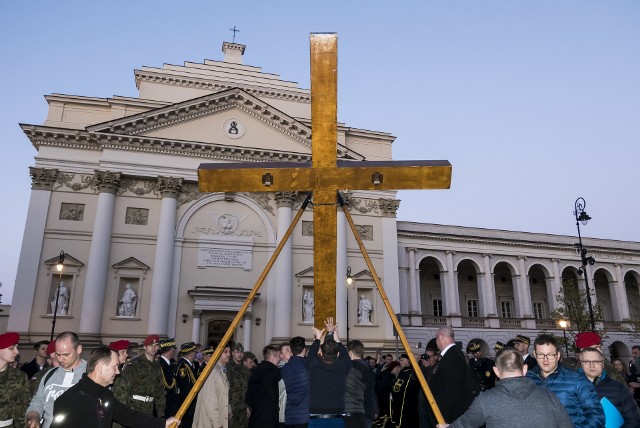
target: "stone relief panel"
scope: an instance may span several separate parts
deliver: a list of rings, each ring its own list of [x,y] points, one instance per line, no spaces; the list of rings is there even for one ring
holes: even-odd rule
[[[127,207],[126,210],[125,220],[125,224],[140,225],[147,225],[148,223],[149,209],[131,207]]]
[[[84,216],[84,212],[85,206],[84,204],[70,203],[61,203],[61,207],[59,217],[60,220],[78,221],[82,221]]]
[[[303,219],[302,224],[302,236],[313,236],[313,222],[311,221],[304,221]]]
[[[356,229],[358,232],[362,240],[373,241],[373,225],[355,225]],[[302,236],[313,236],[313,221],[306,221],[302,220]]]

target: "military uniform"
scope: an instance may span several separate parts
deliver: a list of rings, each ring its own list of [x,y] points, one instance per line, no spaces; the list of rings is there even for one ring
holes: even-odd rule
[[[179,360],[175,373],[178,391],[179,407],[181,407],[183,402],[185,401],[196,381],[196,373],[194,367],[190,361],[189,361],[183,357]],[[191,428],[195,412],[196,400],[196,396],[192,401],[182,418],[181,423],[181,428]],[[181,354],[186,354],[195,351],[195,345],[192,341],[191,343],[183,344],[180,351]]]
[[[29,381],[25,372],[10,367],[8,363],[0,374],[0,427],[21,428],[25,426],[25,415],[31,399],[31,395],[29,387]],[[5,349],[17,344],[20,337],[18,333],[5,333],[0,336],[0,349]]]
[[[245,400],[245,396],[247,388],[247,382],[251,373],[241,364],[237,364],[232,360],[227,365],[227,376],[229,383],[229,405],[232,412],[232,416],[229,420],[229,428],[246,428],[248,425],[248,419],[246,413],[247,406]]]
[[[409,365],[401,370],[393,382],[391,393],[391,421],[393,427],[405,427],[411,428],[419,426],[418,399],[420,386],[412,368]]]
[[[160,348],[161,356],[158,361],[162,369],[163,384],[165,395],[165,417],[168,418],[175,415],[179,409],[179,403],[177,382],[175,376],[175,361],[169,359],[163,356],[167,348],[175,348],[175,338],[165,340],[160,343]]]
[[[150,416],[165,417],[165,397],[162,374],[162,369],[159,363],[155,361],[149,361],[144,354],[127,361],[120,375],[116,379],[113,389],[114,396],[120,401],[128,407],[139,411]],[[121,426],[114,423],[114,427]]]
[[[477,340],[472,340],[467,347],[467,352],[474,356],[469,359],[469,367],[477,374],[480,381],[480,387],[482,391],[484,391],[495,387],[496,378],[497,378],[493,370],[495,363],[491,359],[483,357],[482,354],[481,343]]]

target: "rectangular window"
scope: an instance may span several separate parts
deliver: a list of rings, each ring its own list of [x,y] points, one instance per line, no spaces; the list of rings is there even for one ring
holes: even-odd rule
[[[442,300],[440,299],[434,299],[432,300],[433,314],[435,316],[443,316],[443,311]]]
[[[502,301],[501,304],[501,308],[502,318],[512,318],[511,302],[509,301]]]
[[[538,302],[534,302],[533,305],[533,314],[536,320],[537,319],[544,319],[544,316],[543,303]]]
[[[467,303],[467,312],[469,317],[478,317],[478,300],[468,300]]]

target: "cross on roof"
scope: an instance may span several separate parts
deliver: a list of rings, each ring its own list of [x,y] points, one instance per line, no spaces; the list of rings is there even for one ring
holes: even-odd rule
[[[321,328],[326,317],[335,317],[337,242],[337,191],[346,190],[446,189],[450,187],[452,167],[448,161],[370,161],[354,162],[337,160],[337,35],[333,33],[311,34],[311,99],[312,121],[312,164],[279,162],[253,164],[247,163],[231,163],[201,164],[198,170],[199,184],[201,192],[285,192],[300,191],[313,192],[313,216],[315,325]]]
[[[237,32],[239,32],[239,30],[237,30],[235,24],[234,27],[232,29],[228,29],[233,32],[233,39],[232,43],[235,43],[235,37]]]

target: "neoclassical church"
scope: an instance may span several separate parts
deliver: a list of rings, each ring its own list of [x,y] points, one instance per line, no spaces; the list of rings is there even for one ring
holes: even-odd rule
[[[151,332],[185,341],[205,343],[223,336],[307,195],[299,193],[203,193],[198,190],[197,170],[200,163],[288,161],[309,163],[311,155],[310,91],[259,68],[243,64],[244,45],[224,42],[222,61],[208,60],[134,70],[138,97],[97,98],[89,96],[52,94],[45,97],[50,109],[44,123],[20,125],[37,152],[30,170],[32,188],[8,328],[22,333],[24,345],[49,337],[55,313],[56,331],[74,330],[88,346],[123,338],[139,344]],[[390,301],[418,354],[442,324],[453,325],[460,343],[479,338],[488,354],[497,340],[505,342],[519,333],[533,338],[540,330],[557,330],[550,317],[563,279],[574,279],[584,288],[572,237],[396,221],[399,202],[394,192],[352,192],[345,192],[348,207]],[[310,338],[313,321],[313,208],[308,208],[233,336],[254,351],[297,335]],[[626,356],[634,339],[625,329],[640,318],[640,243],[588,239],[584,242],[598,262],[586,272],[596,291],[596,303],[603,312],[612,352]],[[346,224],[344,214],[338,213],[337,314],[342,336],[361,339],[370,350],[397,346],[392,326],[356,242]],[[391,160],[394,137],[390,133],[361,129],[338,123],[338,158],[346,161]],[[346,286],[347,271],[352,273],[354,284]],[[62,270],[56,269],[64,251]]]

